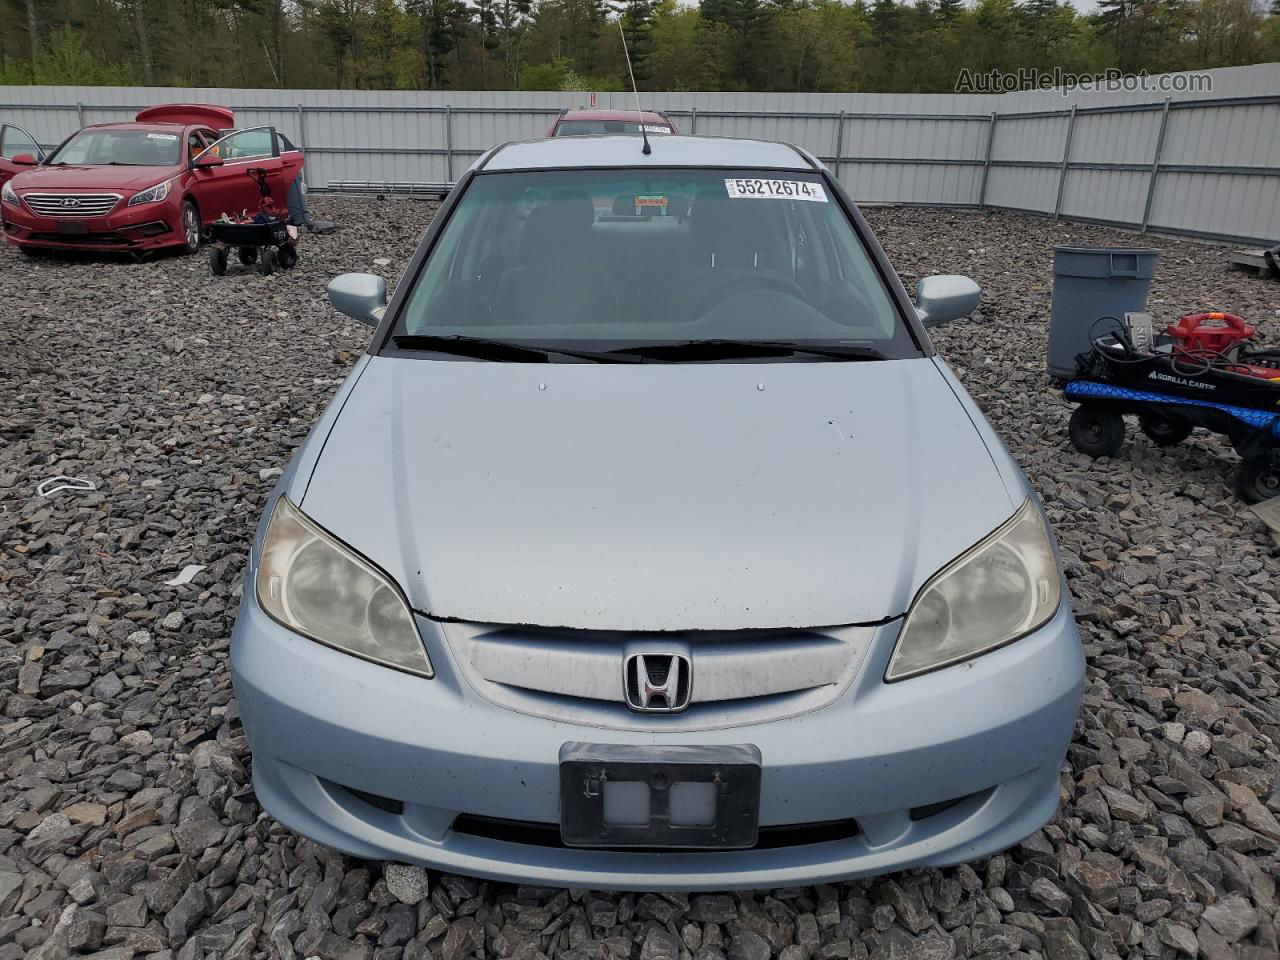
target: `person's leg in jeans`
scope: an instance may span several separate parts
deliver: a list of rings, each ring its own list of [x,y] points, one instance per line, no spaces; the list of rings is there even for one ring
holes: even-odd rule
[[[286,198],[286,203],[289,215],[289,222],[296,226],[305,226],[308,230],[318,233],[327,233],[336,229],[336,224],[326,221],[312,219],[307,204],[301,176],[299,174],[289,186]]]

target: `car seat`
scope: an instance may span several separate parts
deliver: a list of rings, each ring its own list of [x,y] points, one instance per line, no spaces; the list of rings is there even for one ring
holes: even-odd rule
[[[613,279],[602,259],[592,233],[594,213],[589,195],[583,190],[563,190],[552,195],[550,202],[529,212],[521,236],[518,262],[503,273],[495,295],[494,312],[496,324],[551,325],[582,323],[612,323],[618,320],[618,298]]]
[[[729,198],[723,190],[702,190],[696,194],[690,216],[692,229],[692,267],[707,269],[782,269],[786,263],[782,241],[787,235],[777,208],[769,206],[780,201]]]

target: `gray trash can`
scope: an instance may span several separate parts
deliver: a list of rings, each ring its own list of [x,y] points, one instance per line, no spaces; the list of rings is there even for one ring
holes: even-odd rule
[[[1070,377],[1076,372],[1076,356],[1091,349],[1091,332],[1095,337],[1115,328],[1113,323],[1098,323],[1100,318],[1111,317],[1122,322],[1125,312],[1144,312],[1151,279],[1160,253],[1159,249],[1054,246],[1054,282],[1048,352],[1048,369],[1053,376]]]

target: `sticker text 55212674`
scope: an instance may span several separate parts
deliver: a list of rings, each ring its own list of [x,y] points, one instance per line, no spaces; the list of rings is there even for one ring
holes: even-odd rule
[[[811,201],[825,203],[829,201],[821,183],[806,181],[749,178],[726,178],[725,183],[728,196],[735,199],[785,199]]]

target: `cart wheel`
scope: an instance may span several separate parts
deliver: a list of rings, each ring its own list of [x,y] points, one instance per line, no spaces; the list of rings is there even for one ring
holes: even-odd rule
[[[261,251],[258,263],[258,269],[261,274],[265,276],[270,275],[274,272],[276,264],[276,255],[274,250],[270,248],[265,248]]]
[[[1248,503],[1259,503],[1280,495],[1280,455],[1273,451],[1264,457],[1242,460],[1236,472],[1234,486],[1239,497]]]
[[[210,267],[211,271],[214,275],[221,276],[226,274],[228,259],[228,252],[226,247],[221,246],[217,246],[210,252]]]
[[[1193,432],[1194,424],[1179,415],[1153,411],[1149,411],[1139,414],[1139,424],[1144,434],[1159,446],[1172,446],[1181,443]]]
[[[251,266],[257,262],[259,258],[259,253],[256,247],[249,246],[245,247],[240,247],[238,251],[239,261],[246,266]]]
[[[297,248],[293,244],[288,244],[280,247],[278,251],[277,260],[281,269],[290,269],[295,266],[298,260]]]
[[[1083,405],[1075,410],[1070,419],[1069,432],[1073,445],[1081,452],[1095,458],[1113,456],[1121,447],[1125,434],[1125,425],[1121,415],[1095,406]]]

